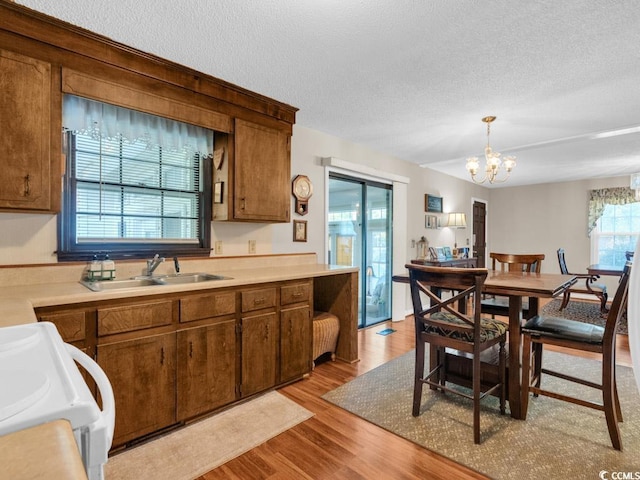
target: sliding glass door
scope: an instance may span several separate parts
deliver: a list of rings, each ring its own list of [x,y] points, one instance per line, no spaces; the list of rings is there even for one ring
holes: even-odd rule
[[[389,319],[391,315],[391,284],[392,194],[391,185],[384,184],[332,173],[329,178],[329,207],[328,216],[329,248],[329,264],[356,266],[360,267],[359,286],[359,326],[364,327]]]

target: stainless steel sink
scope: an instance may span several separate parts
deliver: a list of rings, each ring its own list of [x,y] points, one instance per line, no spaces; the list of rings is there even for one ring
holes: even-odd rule
[[[231,278],[218,275],[203,273],[181,273],[177,274],[156,276],[141,276],[128,279],[118,280],[113,280],[81,281],[80,283],[93,291],[98,292],[108,290],[112,290],[153,286],[199,283],[227,279]]]
[[[164,285],[179,284],[198,283],[219,280],[228,279],[230,278],[218,275],[203,273],[178,273],[159,277],[155,280],[159,283]]]
[[[83,281],[79,282],[91,290],[98,292],[108,290],[112,290],[129,288],[133,288],[159,285],[155,281],[149,278],[137,278],[133,279],[113,280]]]

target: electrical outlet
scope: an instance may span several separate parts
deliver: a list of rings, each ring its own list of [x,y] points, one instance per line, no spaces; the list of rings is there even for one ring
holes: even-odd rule
[[[248,243],[248,253],[251,254],[255,254],[256,252],[256,240],[249,240]]]
[[[223,252],[223,242],[221,241],[216,241],[215,244],[215,254],[217,255],[221,255]]]

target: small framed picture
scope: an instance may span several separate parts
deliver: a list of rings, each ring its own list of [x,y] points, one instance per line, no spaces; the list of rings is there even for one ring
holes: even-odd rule
[[[438,260],[438,255],[435,248],[433,247],[429,247],[430,259],[431,260]]]
[[[438,227],[437,222],[438,224],[437,219],[438,220],[436,215],[426,215],[425,218],[425,228],[430,229],[435,229]]]
[[[293,220],[293,241],[298,242],[307,242],[307,221],[299,220]]]
[[[443,201],[442,197],[438,197],[433,195],[425,194],[425,212],[442,213],[443,211]]]
[[[453,258],[452,256],[452,252],[450,248],[451,247],[445,246],[443,247],[442,247],[445,258],[449,259]]]

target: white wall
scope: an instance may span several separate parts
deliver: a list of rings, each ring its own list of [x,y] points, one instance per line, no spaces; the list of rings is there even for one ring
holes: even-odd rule
[[[546,257],[542,264],[542,272],[559,273],[556,250],[564,247],[568,268],[573,273],[586,273],[587,266],[591,264],[590,239],[587,235],[587,225],[589,190],[593,189],[615,187],[624,187],[629,185],[629,176],[497,189],[491,190],[489,215],[490,221],[488,245],[490,251],[513,253],[544,253]],[[601,281],[606,282],[609,291],[614,292],[617,284],[616,279],[602,277]]]

